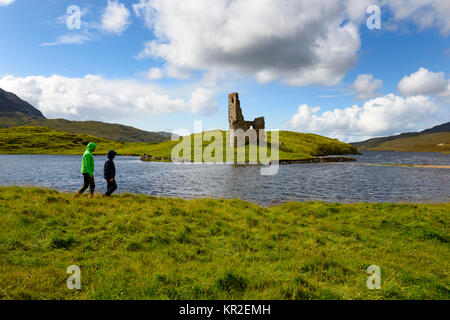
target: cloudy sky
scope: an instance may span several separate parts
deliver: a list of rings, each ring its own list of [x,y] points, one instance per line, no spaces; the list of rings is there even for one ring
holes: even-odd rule
[[[450,1],[446,0],[316,0],[312,1],[272,0],[53,0],[0,0],[0,88],[13,92],[40,109],[46,117],[80,120],[98,120],[121,123],[152,131],[186,129],[192,131],[195,119],[203,121],[204,129],[227,128],[227,93],[238,91],[246,119],[265,115],[268,128],[317,133],[347,141],[356,141],[372,137],[424,129],[450,120]],[[373,5],[380,7],[381,28],[368,28],[374,24]]]

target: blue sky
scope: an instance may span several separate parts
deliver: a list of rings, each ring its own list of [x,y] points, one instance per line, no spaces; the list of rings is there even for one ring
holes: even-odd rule
[[[244,0],[225,1],[187,0],[182,3],[170,0],[132,0],[64,1],[0,0],[0,87],[13,92],[40,109],[49,118],[60,117],[77,120],[99,120],[126,124],[153,131],[185,128],[192,131],[194,120],[202,120],[205,128],[227,128],[227,94],[236,91],[240,93],[241,104],[246,118],[265,116],[267,127],[317,133],[349,141],[408,131],[420,130],[449,120],[450,84],[449,78],[450,62],[450,4],[418,0],[413,6],[402,0],[376,1],[338,0],[334,1],[297,1]],[[381,29],[368,29],[366,7],[376,3],[381,9]],[[81,29],[68,30],[66,9],[71,5],[77,5],[81,10]]]

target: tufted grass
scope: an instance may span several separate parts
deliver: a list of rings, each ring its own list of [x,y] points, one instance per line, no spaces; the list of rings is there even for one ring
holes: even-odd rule
[[[347,204],[312,202],[304,203],[295,202],[272,207],[264,207],[238,200],[215,200],[209,199],[185,200],[128,194],[114,196],[108,199],[100,197],[75,199],[73,195],[43,188],[0,187],[0,299],[449,299],[449,218],[450,204]],[[81,267],[81,290],[69,290],[66,286],[66,268],[72,264]],[[368,290],[366,286],[367,275],[365,271],[369,265],[378,265],[381,269],[381,290]]]

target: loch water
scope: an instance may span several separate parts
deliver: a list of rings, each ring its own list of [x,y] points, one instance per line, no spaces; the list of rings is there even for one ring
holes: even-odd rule
[[[394,166],[381,166],[376,164],[406,164],[450,166],[450,155],[439,153],[419,153],[380,151],[368,151],[356,156],[357,162],[346,163],[289,164],[280,166],[278,174],[271,176],[260,175],[261,166],[236,166],[224,164],[182,164],[151,162],[141,162],[138,157],[117,157],[115,160],[119,193],[138,193],[164,197],[197,198],[237,198],[265,205],[271,205],[291,201],[304,201],[317,200],[331,202],[424,202],[431,203],[450,202],[450,169]],[[83,181],[80,171],[81,156],[31,155],[0,155],[0,185],[42,186],[69,192],[74,192],[79,189]],[[103,175],[103,166],[106,156],[95,156],[95,166],[96,192],[104,192],[106,185]]]

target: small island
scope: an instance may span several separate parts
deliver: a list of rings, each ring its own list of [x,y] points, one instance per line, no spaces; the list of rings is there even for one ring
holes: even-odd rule
[[[277,148],[279,152],[279,159],[272,159],[266,164],[279,160],[279,164],[306,163],[343,162],[356,161],[354,158],[343,157],[342,155],[347,155],[358,154],[357,149],[352,145],[333,139],[314,134],[309,134],[286,131],[279,131],[278,143],[273,143],[271,138],[273,134],[269,131],[265,132],[265,117],[259,117],[251,121],[245,121],[242,111],[238,93],[235,92],[228,95],[228,111],[229,131],[215,130],[198,133],[185,137],[180,138],[188,140],[195,150],[201,148],[202,155],[207,148],[216,151],[212,145],[215,141],[211,141],[210,137],[221,137],[223,150],[227,148],[232,148],[235,156],[232,162],[236,162],[236,155],[238,151],[245,152],[245,163],[249,163],[249,151],[251,148],[249,138],[253,134],[256,138],[254,142],[256,146],[255,150],[259,152],[261,148],[267,148],[261,152],[270,153],[273,148]],[[148,162],[153,161],[162,161],[167,162],[172,161],[172,149],[180,141],[168,141],[151,146],[140,158],[142,161]],[[177,161],[188,162],[195,162],[192,151],[190,156],[181,155],[177,157]],[[246,134],[241,140],[241,146],[238,142],[238,137],[236,132],[241,132]],[[222,162],[230,163],[225,154],[223,154]],[[202,141],[202,145],[195,145],[196,141]],[[339,155],[339,157],[328,157],[333,155]]]

